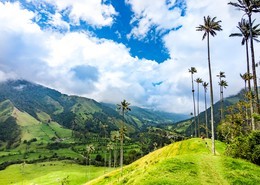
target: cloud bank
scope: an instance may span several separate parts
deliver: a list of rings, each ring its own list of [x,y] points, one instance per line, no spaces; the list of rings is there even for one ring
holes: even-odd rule
[[[224,92],[225,96],[237,93],[243,86],[243,82],[238,74],[246,72],[245,49],[240,44],[240,38],[229,38],[229,33],[238,32],[236,25],[243,14],[227,4],[227,0],[188,0],[183,4],[178,4],[179,1],[151,1],[125,0],[135,15],[131,20],[132,30],[126,34],[137,39],[144,39],[155,29],[161,36],[164,43],[170,54],[171,58],[161,63],[151,60],[141,59],[131,56],[128,46],[112,40],[98,38],[92,33],[88,31],[70,31],[70,26],[78,24],[83,21],[96,28],[111,26],[119,15],[110,3],[96,0],[81,1],[65,0],[46,0],[56,7],[49,22],[55,28],[63,28],[66,32],[61,32],[54,29],[42,29],[37,23],[40,13],[27,9],[20,3],[0,2],[0,77],[1,81],[11,78],[23,78],[58,90],[64,93],[82,96],[105,102],[117,103],[125,99],[134,105],[172,112],[189,114],[192,110],[191,79],[187,69],[191,67],[196,67],[198,71],[195,77],[199,77],[208,82],[208,74],[206,41],[202,41],[202,33],[196,31],[196,26],[203,23],[203,15],[217,16],[217,20],[222,20],[223,31],[218,33],[216,37],[211,38],[211,47],[212,67],[215,101],[219,100],[217,75],[221,70],[226,73],[228,85]],[[255,48],[256,61],[260,60],[260,48],[257,42]],[[63,19],[64,13],[69,17],[69,22]],[[181,28],[173,29],[179,26]]]

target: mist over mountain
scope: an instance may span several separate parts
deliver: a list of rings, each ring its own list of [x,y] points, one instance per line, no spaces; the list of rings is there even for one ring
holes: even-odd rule
[[[101,124],[106,124],[108,128],[108,132],[115,130],[119,128],[123,118],[116,109],[116,105],[104,103],[100,103],[92,99],[75,96],[69,96],[52,89],[24,80],[10,80],[0,83],[0,125],[2,132],[0,140],[4,141],[10,139],[15,140],[15,137],[23,140],[21,131],[23,126],[26,122],[26,119],[33,119],[43,123],[47,123],[52,121],[67,129],[73,130],[82,134],[87,132],[98,133],[101,131]],[[130,111],[126,114],[125,121],[128,133],[135,133],[149,126],[153,126],[163,124],[173,124],[176,122],[186,118],[184,115],[155,111],[132,106]],[[23,120],[19,120],[17,116],[17,112],[26,113],[27,118]],[[3,133],[7,133],[10,132],[8,136]]]

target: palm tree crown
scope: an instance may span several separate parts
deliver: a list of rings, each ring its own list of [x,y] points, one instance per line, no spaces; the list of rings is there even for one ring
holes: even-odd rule
[[[117,104],[117,108],[123,115],[123,117],[126,112],[131,111],[131,108],[129,108],[130,104],[130,103],[125,100],[124,100],[120,103],[122,104]]]
[[[226,88],[228,85],[226,81],[225,80],[221,80],[219,83],[220,86]]]
[[[207,89],[208,83],[207,82],[203,82],[202,85],[203,86],[206,91]]]
[[[198,26],[196,31],[204,31],[205,33],[203,35],[202,40],[204,40],[208,33],[214,37],[216,34],[215,30],[216,31],[221,31],[222,29],[220,23],[222,21],[218,20],[220,21],[215,21],[216,17],[213,17],[212,20],[210,16],[205,17],[204,15],[204,25],[200,25]]]
[[[225,72],[220,71],[218,75],[216,76],[220,78],[225,78],[226,76],[225,77]]]
[[[247,14],[249,15],[250,14],[260,12],[260,1],[258,0],[239,0],[236,2],[229,2],[228,4],[233,6],[237,8],[239,9],[237,10],[241,10],[243,11]]]
[[[230,34],[230,37],[236,37],[234,36],[243,37],[242,40],[241,44],[244,45],[248,40],[250,36],[250,25],[249,21],[245,19],[241,19],[241,22],[238,22],[238,24],[237,28],[239,29],[240,33],[234,33]],[[252,23],[252,36],[255,41],[260,42],[257,38],[260,34],[260,27],[259,29],[260,24],[254,25],[253,26],[255,19]]]
[[[197,78],[195,81],[195,82],[200,83],[204,82],[203,81],[201,78]]]
[[[197,73],[197,69],[195,67],[191,67],[191,69],[189,69],[189,72],[192,74]]]

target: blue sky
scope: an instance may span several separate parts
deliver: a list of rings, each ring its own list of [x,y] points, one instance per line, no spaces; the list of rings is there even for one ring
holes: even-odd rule
[[[98,0],[46,0],[42,1],[32,0],[8,1],[0,0],[0,81],[12,78],[23,78],[58,90],[64,93],[88,97],[100,101],[112,103],[117,103],[124,99],[128,100],[133,105],[171,112],[188,114],[192,112],[191,80],[188,71],[189,67],[196,67],[199,73],[194,76],[208,81],[207,57],[206,52],[206,42],[201,40],[203,34],[196,31],[196,26],[203,23],[203,15],[217,16],[217,20],[222,20],[223,31],[218,33],[215,38],[211,38],[212,58],[212,70],[215,77],[219,71],[225,71],[229,86],[224,92],[226,96],[235,94],[244,86],[238,74],[245,72],[245,56],[244,49],[240,44],[240,38],[229,38],[230,33],[237,32],[236,25],[243,14],[228,5],[226,0]],[[218,101],[218,79],[214,78],[214,87],[215,101]],[[260,61],[259,44],[256,44],[256,59]]]
[[[101,4],[113,7],[116,13],[112,16],[113,20],[113,24],[109,25],[101,26],[97,26],[90,23],[86,21],[80,20],[78,24],[72,24],[70,14],[70,7],[67,7],[60,11],[61,19],[62,20],[68,23],[70,27],[69,30],[67,28],[57,27],[54,25],[49,23],[57,11],[55,5],[48,3],[41,3],[34,1],[20,0],[21,6],[32,11],[39,16],[33,20],[37,24],[43,29],[52,29],[62,33],[65,33],[69,31],[75,32],[84,31],[88,31],[95,35],[98,39],[108,39],[125,45],[130,49],[130,53],[132,57],[144,58],[150,60],[154,60],[159,63],[160,63],[170,58],[169,52],[167,48],[166,48],[162,39],[163,36],[173,30],[177,30],[181,28],[181,24],[174,26],[166,28],[161,28],[157,29],[158,25],[156,23],[152,23],[148,26],[150,27],[145,36],[131,34],[132,29],[140,24],[140,20],[137,19],[135,20],[132,19],[135,15],[130,4],[122,0],[106,0],[100,1]],[[167,0],[164,2],[167,7],[168,11],[175,11],[177,8],[180,16],[185,16],[186,12],[186,1],[178,0],[173,3],[169,0]],[[146,16],[143,12],[141,16]]]

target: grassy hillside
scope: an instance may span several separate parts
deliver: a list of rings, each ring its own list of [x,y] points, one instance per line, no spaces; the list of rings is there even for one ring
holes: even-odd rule
[[[125,184],[134,185],[146,185],[151,184],[162,185],[181,184],[179,185],[188,184],[192,185],[199,184],[217,184],[221,185],[230,184],[260,184],[260,167],[248,162],[242,160],[229,158],[222,155],[226,146],[220,142],[216,142],[217,155],[213,156],[210,151],[211,144],[210,140],[195,139],[191,139],[175,143],[155,151],[140,159],[130,165],[124,167],[123,175],[120,174],[120,170],[114,171],[108,174],[102,176],[86,184],[87,185]]]
[[[30,185],[34,184],[45,185],[51,185],[51,184],[55,185],[62,184],[66,179],[69,183],[69,185],[80,185],[87,181],[95,178],[103,174],[105,170],[109,169],[101,167],[85,166],[79,165],[71,163],[67,161],[57,161],[55,162],[47,162],[35,164],[18,164],[10,166],[6,169],[0,172],[0,185]]]
[[[144,129],[149,126],[164,123],[173,123],[180,119],[181,115],[153,111],[136,107],[133,107],[132,111],[127,114],[125,121],[116,109],[116,105],[110,105],[97,102],[94,100],[82,97],[65,95],[55,90],[23,80],[12,80],[0,83],[0,126],[7,128],[6,121],[9,117],[14,124],[10,129],[20,137],[13,139],[19,140],[19,138],[22,140],[39,137],[44,137],[40,131],[44,129],[42,124],[49,123],[52,121],[57,123],[67,129],[74,130],[76,134],[74,136],[80,137],[79,139],[85,139],[85,133],[88,132],[99,134],[102,132],[101,126],[106,124],[106,131],[109,133],[120,128],[123,120],[124,120],[128,133],[137,133],[142,129]],[[0,142],[8,140],[8,138],[4,138],[0,138]],[[27,126],[28,130],[25,134],[24,130]],[[22,132],[19,131],[21,126]],[[7,133],[9,131],[5,129]],[[17,134],[19,132],[22,134]]]

